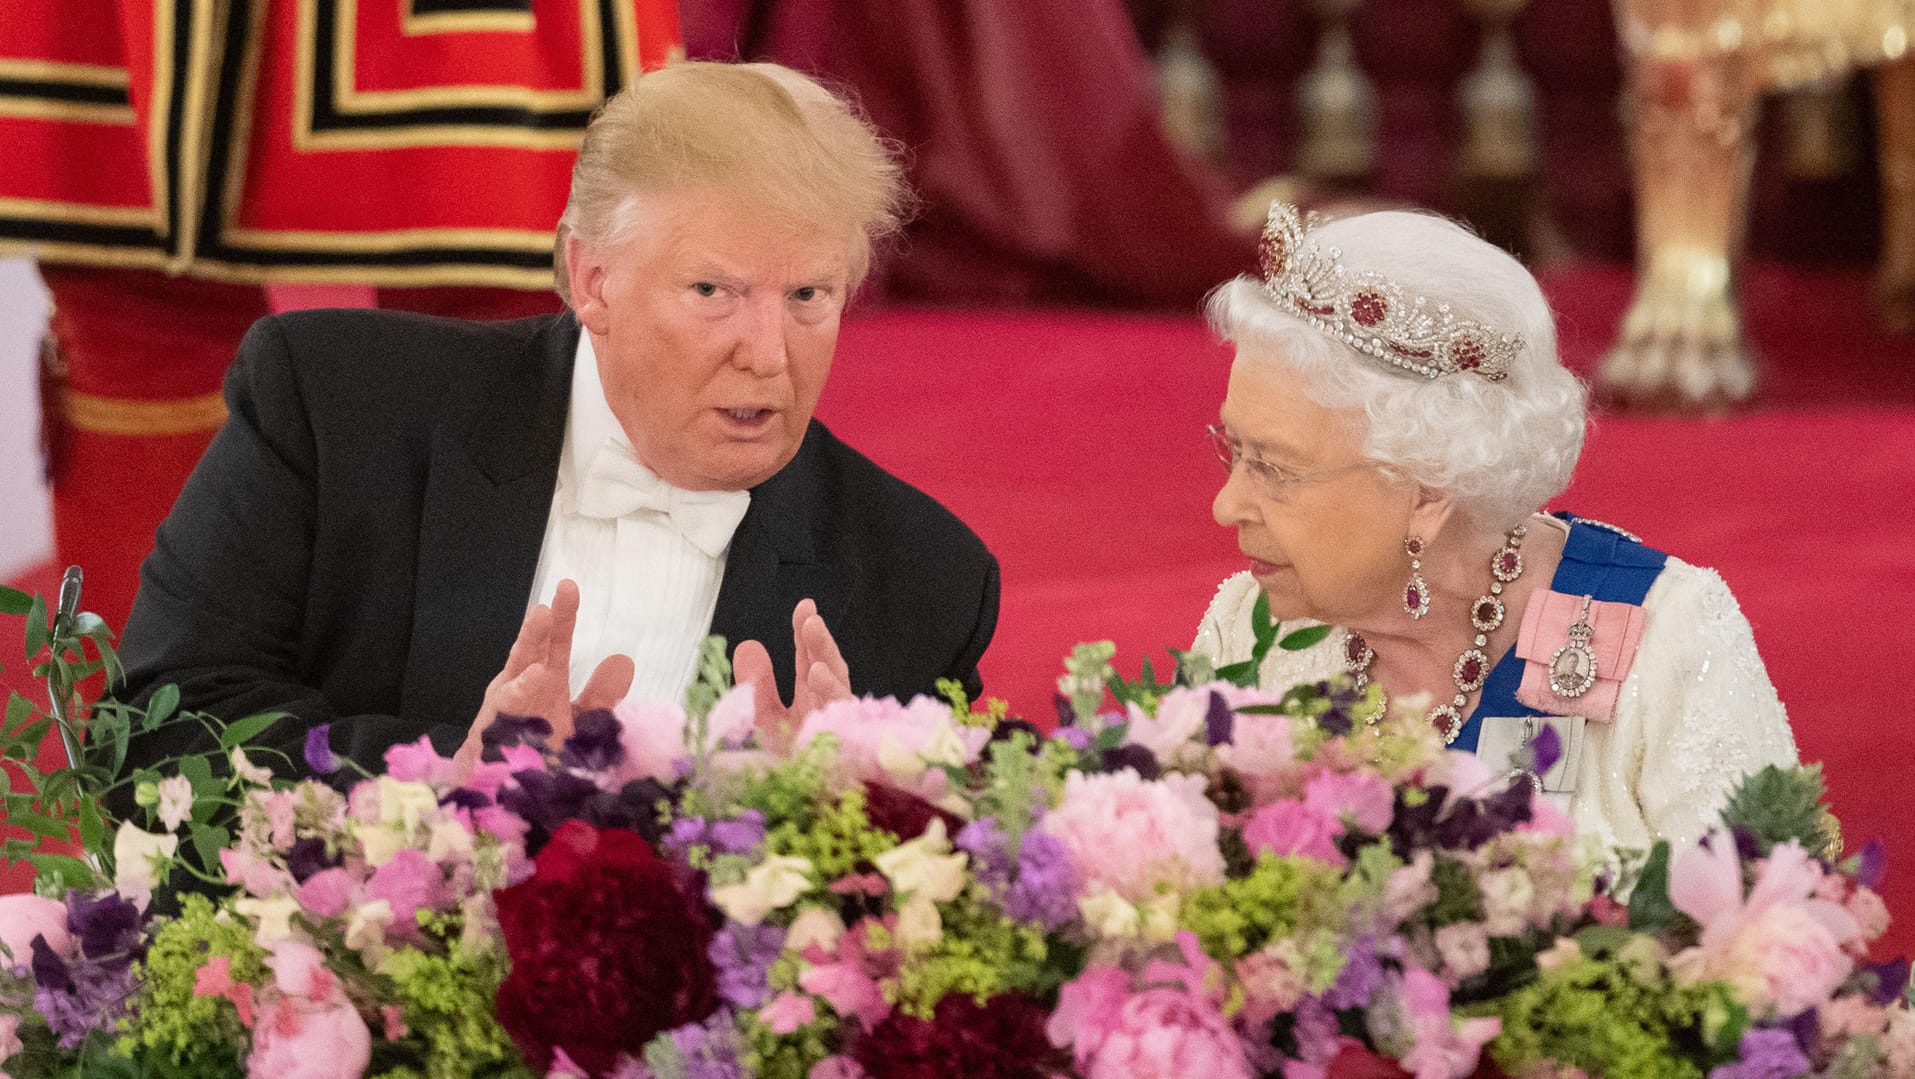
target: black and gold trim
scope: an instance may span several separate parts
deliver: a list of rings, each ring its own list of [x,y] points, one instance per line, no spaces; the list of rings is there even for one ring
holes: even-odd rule
[[[401,30],[406,36],[442,33],[513,32],[529,33],[537,27],[531,0],[406,0]]]
[[[0,116],[97,124],[130,125],[136,121],[128,89],[128,73],[124,68],[20,59],[0,59]]]

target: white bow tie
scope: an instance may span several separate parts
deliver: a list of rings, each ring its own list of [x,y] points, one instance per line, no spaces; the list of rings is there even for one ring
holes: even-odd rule
[[[722,556],[750,503],[747,491],[687,491],[671,486],[637,460],[628,445],[617,439],[608,439],[593,456],[575,503],[579,515],[616,520],[643,509],[666,515],[674,529],[711,558]]]

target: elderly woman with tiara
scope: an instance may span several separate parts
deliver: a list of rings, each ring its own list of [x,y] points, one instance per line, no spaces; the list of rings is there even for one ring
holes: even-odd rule
[[[1212,442],[1230,472],[1212,507],[1218,524],[1234,529],[1250,568],[1224,581],[1201,624],[1193,650],[1226,664],[1251,657],[1257,597],[1275,620],[1325,622],[1335,629],[1304,651],[1270,651],[1258,676],[1272,690],[1347,672],[1392,700],[1422,708],[1454,749],[1474,750],[1496,769],[1547,721],[1562,736],[1563,758],[1538,781],[1584,831],[1610,847],[1693,840],[1715,820],[1734,783],[1749,772],[1798,759],[1788,722],[1735,599],[1718,575],[1654,549],[1622,528],[1539,509],[1566,487],[1585,438],[1585,389],[1558,360],[1551,311],[1532,276],[1510,256],[1441,217],[1380,211],[1310,227],[1292,206],[1274,205],[1264,235],[1262,281],[1242,277],[1219,288],[1209,304],[1213,327],[1237,349]]]

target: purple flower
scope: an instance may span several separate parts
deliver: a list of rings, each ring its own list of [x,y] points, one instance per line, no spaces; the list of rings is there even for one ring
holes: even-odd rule
[[[728,923],[713,939],[708,954],[717,971],[717,991],[721,999],[735,1007],[748,1009],[760,1007],[770,1000],[772,995],[768,982],[768,970],[782,953],[786,932],[784,928],[769,923],[753,927]]]
[[[549,721],[537,716],[522,717],[501,714],[481,734],[484,760],[495,761],[503,759],[498,751],[505,747],[524,744],[543,750],[554,731]]]
[[[1054,738],[1062,741],[1080,753],[1088,751],[1094,743],[1094,735],[1086,729],[1074,726],[1064,726],[1056,729],[1053,734]]]
[[[1376,992],[1383,985],[1384,973],[1372,939],[1365,937],[1352,944],[1348,950],[1345,964],[1335,981],[1322,997],[1324,1003],[1331,1009],[1340,1010],[1367,1006]]]
[[[1077,913],[1076,896],[1078,883],[1068,848],[1062,839],[1049,833],[1033,829],[1024,835],[1018,859],[1016,878],[1004,900],[1004,911],[1014,918],[1039,924],[1047,930],[1054,930],[1070,921]]]
[[[1545,773],[1560,759],[1562,751],[1561,737],[1553,724],[1545,723],[1526,748],[1532,758],[1528,767],[1530,771],[1539,776]]]
[[[1754,1028],[1744,1033],[1739,1045],[1739,1060],[1732,1064],[1718,1066],[1710,1071],[1708,1079],[1788,1079],[1810,1071],[1810,1062],[1803,1053],[1793,1032],[1784,1029]]]
[[[560,760],[567,766],[593,772],[603,772],[615,767],[625,759],[626,753],[621,741],[622,727],[612,710],[596,709],[580,713],[574,720],[574,733],[565,741]]]
[[[763,813],[757,810],[746,810],[737,818],[713,822],[701,817],[684,817],[676,819],[660,845],[674,856],[681,857],[694,846],[705,846],[715,854],[752,854],[762,844],[765,834]]]
[[[72,974],[72,978],[64,989],[42,983],[36,986],[34,1006],[45,1018],[50,1029],[58,1036],[60,1047],[69,1050],[77,1048],[96,1032],[105,1032],[126,1015],[136,987],[131,967],[83,963]]]
[[[1235,714],[1221,693],[1213,691],[1210,695],[1206,716],[1206,743],[1213,746],[1232,742],[1234,735],[1234,724]]]
[[[1124,744],[1103,752],[1100,762],[1100,769],[1105,772],[1117,772],[1127,768],[1132,770],[1145,781],[1155,780],[1161,772],[1155,756],[1147,747],[1134,744]]]
[[[1886,852],[1879,840],[1869,840],[1857,855],[1856,881],[1863,886],[1872,889],[1879,889],[1886,867]]]
[[[340,762],[330,749],[329,736],[331,723],[317,725],[307,731],[304,746],[304,757],[307,765],[315,775],[330,775],[339,769]]]
[[[294,880],[301,884],[321,871],[339,866],[343,861],[337,854],[328,854],[326,841],[320,837],[309,836],[297,839],[286,854],[286,866]]]
[[[67,898],[69,931],[81,941],[81,953],[88,961],[114,964],[123,969],[145,953],[141,938],[142,912],[137,905],[113,892],[104,893],[96,899],[78,891],[71,891]]]
[[[722,1008],[702,1024],[688,1024],[668,1032],[673,1047],[681,1057],[683,1079],[743,1079],[747,1074],[740,1060],[742,1046],[730,1013]]]

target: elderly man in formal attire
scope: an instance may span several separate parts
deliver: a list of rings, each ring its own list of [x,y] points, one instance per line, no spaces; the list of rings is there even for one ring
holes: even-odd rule
[[[473,323],[386,312],[315,311],[264,319],[249,332],[225,385],[231,414],[157,535],[122,648],[132,694],[177,682],[184,705],[231,718],[273,709],[291,713],[262,738],[296,760],[308,730],[329,723],[332,749],[374,766],[385,748],[427,735],[442,752],[476,753],[480,731],[497,712],[544,715],[563,733],[576,710],[633,696],[680,699],[707,633],[734,641],[737,678],[756,683],[765,714],[787,719],[836,694],[929,692],[946,677],[978,690],[977,663],[995,628],[999,572],[983,543],[949,512],[839,441],[811,416],[828,377],[843,309],[867,271],[874,244],[898,228],[910,198],[889,149],[845,102],[785,67],[689,63],[647,74],[604,107],[585,134],[555,249],[563,315],[501,323]]]

